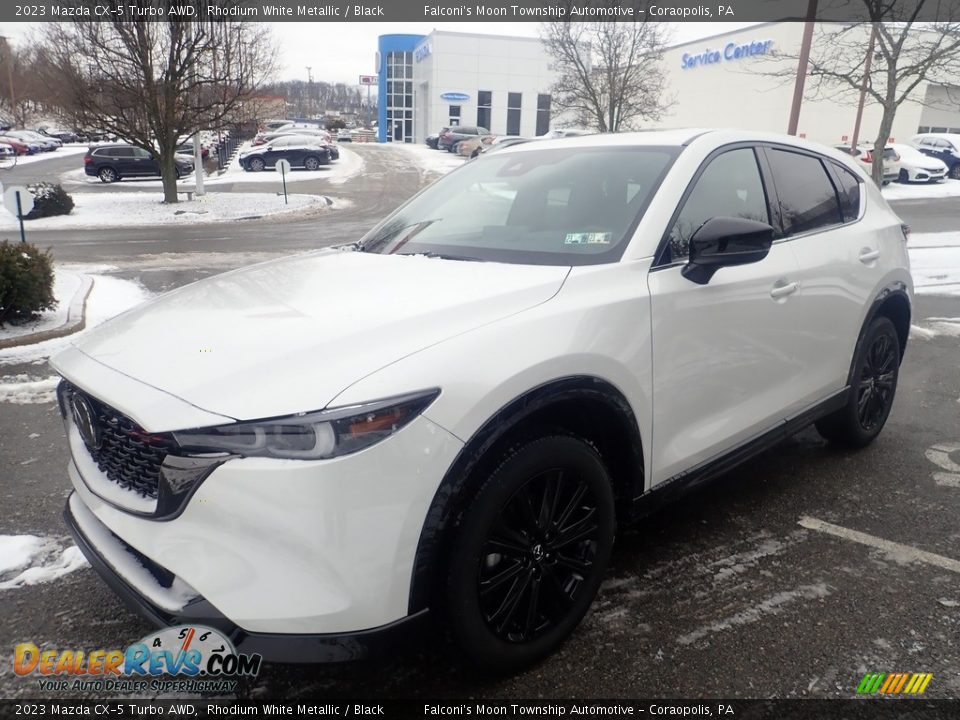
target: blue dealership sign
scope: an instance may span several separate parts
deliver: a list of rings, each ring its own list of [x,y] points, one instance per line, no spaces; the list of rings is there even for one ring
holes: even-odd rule
[[[470,95],[462,92],[445,92],[440,95],[441,100],[448,102],[468,102],[470,99]]]
[[[729,42],[722,50],[707,49],[703,52],[694,55],[684,53],[681,59],[681,65],[684,70],[696,68],[705,65],[715,64],[727,61],[734,61],[756,56],[769,54],[773,43],[772,39],[742,43]]]

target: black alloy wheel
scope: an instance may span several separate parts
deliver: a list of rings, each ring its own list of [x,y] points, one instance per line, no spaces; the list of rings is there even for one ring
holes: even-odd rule
[[[469,659],[484,670],[509,673],[537,661],[553,651],[573,631],[597,593],[611,551],[615,527],[614,505],[610,479],[602,460],[591,445],[574,437],[555,435],[532,440],[510,454],[488,480],[461,519],[460,533],[454,548],[448,580],[448,607],[454,636]]]
[[[858,417],[861,427],[869,432],[885,420],[891,405],[897,377],[897,367],[899,363],[899,354],[896,337],[892,337],[888,334],[878,334],[867,351],[865,361],[862,367],[857,390],[858,397],[857,401]]]
[[[898,182],[904,184],[908,183],[910,181],[909,174],[906,169],[900,169],[899,175]]]
[[[861,337],[851,375],[851,385],[846,404],[840,409],[816,422],[816,429],[826,439],[843,446],[857,448],[866,446],[875,439],[882,429],[891,411],[897,386],[901,354],[900,340],[895,327],[889,317],[881,316],[874,319]]]

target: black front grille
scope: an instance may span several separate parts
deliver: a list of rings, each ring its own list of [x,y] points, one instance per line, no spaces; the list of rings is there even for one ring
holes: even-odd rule
[[[61,397],[64,413],[71,413],[73,395],[82,395],[93,409],[99,438],[99,445],[95,448],[86,447],[100,470],[111,480],[121,486],[148,498],[157,499],[161,465],[174,444],[169,434],[148,433],[126,416],[65,382]]]

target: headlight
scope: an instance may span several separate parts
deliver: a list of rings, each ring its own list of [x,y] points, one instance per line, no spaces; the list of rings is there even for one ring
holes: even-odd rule
[[[330,458],[355,452],[370,446],[390,436],[422,413],[439,394],[439,388],[362,404],[294,415],[282,418],[237,423],[228,425],[174,432],[173,436],[180,448],[189,454],[212,453],[232,453],[247,457],[264,457],[311,460]]]

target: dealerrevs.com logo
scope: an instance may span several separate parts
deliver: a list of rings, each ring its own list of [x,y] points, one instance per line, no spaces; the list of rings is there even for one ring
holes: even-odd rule
[[[40,650],[34,643],[22,643],[15,646],[13,668],[18,676],[40,676],[38,682],[40,691],[131,692],[155,691],[168,692],[191,692],[232,691],[238,677],[258,675],[262,659],[259,654],[238,654],[231,641],[215,629],[197,625],[167,628],[147,636],[123,650]]]

